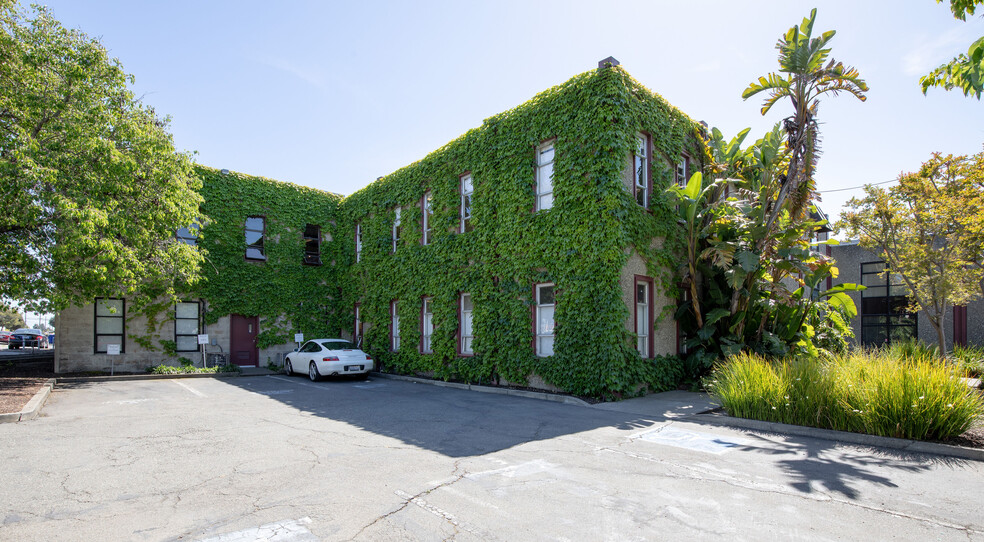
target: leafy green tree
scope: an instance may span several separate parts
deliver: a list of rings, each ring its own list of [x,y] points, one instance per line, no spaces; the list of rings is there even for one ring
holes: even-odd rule
[[[948,91],[957,88],[961,89],[965,96],[974,95],[979,101],[984,90],[984,35],[971,44],[966,55],[961,54],[954,58],[948,63],[940,66],[919,80],[925,95],[930,87],[941,87]],[[951,10],[955,18],[965,22],[967,14],[974,16],[976,7],[984,2],[984,0],[950,0]],[[936,0],[940,4],[943,0]]]
[[[860,245],[882,255],[890,272],[901,277],[909,291],[911,310],[923,311],[936,332],[941,352],[947,352],[943,324],[945,315],[952,305],[962,305],[980,296],[984,271],[981,260],[984,249],[980,229],[984,207],[984,152],[970,158],[963,156],[943,156],[937,152],[918,172],[901,175],[898,185],[888,189],[866,186],[866,197],[850,199],[838,227],[851,236],[859,238]]]
[[[202,257],[197,248],[176,241],[175,231],[192,223],[198,216],[200,182],[193,174],[189,155],[175,152],[165,120],[135,98],[127,86],[134,78],[124,72],[118,60],[109,58],[102,44],[79,31],[66,29],[41,6],[27,14],[11,0],[0,0],[0,243],[0,295],[18,300],[32,310],[55,310],[69,304],[90,302],[94,296],[140,295],[134,309],[141,310],[139,301],[174,295],[175,288],[195,281]]]
[[[0,327],[9,330],[25,327],[25,322],[22,314],[15,309],[9,309],[0,311]]]

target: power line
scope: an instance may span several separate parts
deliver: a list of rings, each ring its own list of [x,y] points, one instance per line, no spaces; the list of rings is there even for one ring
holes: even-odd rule
[[[837,189],[825,190],[821,190],[817,192],[821,193],[827,193],[844,191],[861,189],[867,186],[874,186],[897,182],[898,182],[898,179],[894,179],[892,180],[875,183],[865,183],[867,184],[852,187]]]

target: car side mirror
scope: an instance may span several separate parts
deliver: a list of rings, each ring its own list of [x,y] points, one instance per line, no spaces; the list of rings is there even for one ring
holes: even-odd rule
[[[300,349],[297,348],[293,349],[293,352],[298,352],[299,350]]]

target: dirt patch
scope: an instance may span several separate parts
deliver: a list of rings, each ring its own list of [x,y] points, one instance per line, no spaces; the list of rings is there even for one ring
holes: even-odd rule
[[[0,379],[0,414],[13,413],[20,412],[27,404],[35,394],[43,388],[47,380],[43,378],[19,377],[4,377]]]

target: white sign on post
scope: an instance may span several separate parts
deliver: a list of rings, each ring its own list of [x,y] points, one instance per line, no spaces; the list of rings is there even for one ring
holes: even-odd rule
[[[113,356],[121,354],[121,344],[108,344],[106,353]]]
[[[304,335],[301,333],[297,333],[294,337],[295,342],[300,343],[304,342]]]
[[[197,336],[198,340],[198,344],[201,345],[207,345],[209,341],[209,337],[208,334],[200,334]]]

